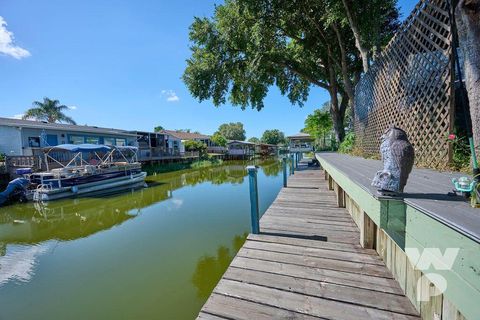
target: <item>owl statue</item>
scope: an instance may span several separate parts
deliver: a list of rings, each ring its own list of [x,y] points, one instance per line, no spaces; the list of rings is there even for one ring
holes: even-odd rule
[[[409,175],[412,169],[414,161],[414,149],[412,145],[409,141],[407,135],[403,130],[392,125],[385,132],[381,138],[380,153],[381,153],[384,166],[383,170],[377,172],[372,182],[372,185],[378,188],[379,193],[385,195],[399,193],[403,192],[405,186]]]

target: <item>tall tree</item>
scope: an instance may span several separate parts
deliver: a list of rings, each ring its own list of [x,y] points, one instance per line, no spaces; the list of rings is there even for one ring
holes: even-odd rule
[[[331,98],[331,113],[337,138],[340,142],[345,134],[343,121],[346,108],[353,103],[354,87],[362,68],[351,29],[341,18],[340,14],[330,14],[327,10],[334,6],[329,3],[334,0],[299,0],[295,1],[253,0],[226,0],[224,4],[216,7],[213,18],[196,18],[190,28],[190,35],[192,55],[188,60],[183,79],[193,96],[200,100],[211,99],[216,106],[226,103],[227,99],[234,105],[238,105],[244,108],[250,106],[259,110],[264,107],[263,101],[270,87],[276,85],[282,94],[287,96],[292,104],[302,105],[307,100],[310,88],[314,86],[327,90]]]
[[[165,130],[164,127],[159,125],[159,126],[154,127],[154,132],[160,132],[164,130]]]
[[[465,83],[470,107],[470,111],[473,127],[473,136],[478,157],[480,157],[479,147],[480,149],[480,0],[460,0],[455,11],[455,16],[458,28],[459,42],[461,48],[464,56],[464,63]]]
[[[332,121],[328,111],[317,109],[313,113],[308,115],[305,121],[305,127],[303,131],[309,134],[322,144],[325,148],[326,142],[326,136],[332,131],[333,127]]]
[[[216,146],[226,147],[228,141],[227,140],[220,132],[216,132],[212,135],[211,140]]]
[[[53,100],[45,97],[42,102],[38,101],[34,101],[32,104],[32,108],[28,109],[24,114],[23,119],[29,119],[33,118],[37,120],[47,121],[48,123],[63,122],[72,124],[76,124],[74,120],[70,117],[64,114],[64,111],[70,109],[66,106],[60,104],[59,100]]]
[[[260,143],[260,139],[259,139],[256,137],[252,137],[248,139],[248,142],[255,143],[257,144]]]
[[[277,129],[272,129],[274,130],[265,130],[262,136],[261,141],[263,143],[276,145],[280,144],[285,143],[285,137],[284,133]]]
[[[360,55],[362,61],[363,71],[367,72],[369,68],[371,56],[381,49],[389,40],[399,25],[397,4],[397,0],[375,0],[363,1],[341,0],[330,0],[331,9],[330,12],[334,20],[347,20],[355,40],[355,45]]]
[[[219,133],[229,140],[237,140],[244,141],[246,138],[246,132],[241,122],[237,122],[235,123],[226,123],[219,126],[218,133]]]

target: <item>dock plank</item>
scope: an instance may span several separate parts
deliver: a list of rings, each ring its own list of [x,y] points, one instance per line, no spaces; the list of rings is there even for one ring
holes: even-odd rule
[[[275,200],[262,217],[260,221],[261,234],[250,234],[200,312],[198,319],[419,319],[419,315],[375,250],[362,248],[360,244],[360,232],[345,208],[337,208],[336,198],[333,191],[329,191],[322,171],[307,167],[303,162],[300,169],[288,178],[288,187],[281,190]]]

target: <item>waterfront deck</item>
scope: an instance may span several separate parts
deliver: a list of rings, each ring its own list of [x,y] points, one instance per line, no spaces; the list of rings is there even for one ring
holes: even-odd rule
[[[260,220],[261,235],[249,235],[244,245],[236,256],[200,312],[198,319],[419,319],[418,312],[404,295],[401,288],[375,250],[362,248],[359,244],[360,240],[360,233],[349,213],[343,208],[338,208],[334,192],[328,190],[323,171],[307,167],[302,163],[303,167],[288,179],[288,188],[283,188],[274,202]]]

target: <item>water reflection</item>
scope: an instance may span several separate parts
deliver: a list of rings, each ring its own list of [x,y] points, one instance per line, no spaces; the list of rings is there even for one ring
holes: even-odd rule
[[[78,319],[101,318],[124,318],[141,319],[154,318],[161,314],[164,319],[189,319],[194,318],[244,240],[243,233],[249,229],[248,181],[245,162],[228,163],[220,167],[175,172],[148,177],[148,188],[102,197],[93,197],[53,201],[44,206],[37,206],[31,203],[0,208],[0,319],[42,319],[59,318]],[[278,160],[254,163],[262,167],[259,172],[260,204],[262,212],[269,206],[281,188],[281,176],[273,177],[280,167]]]
[[[215,256],[205,255],[198,260],[195,271],[192,277],[192,282],[197,289],[197,297],[202,298],[208,298],[212,291],[227,269],[232,259],[242,246],[248,234],[246,233],[242,235],[237,235],[233,238],[232,243],[233,252],[227,246],[219,246]]]
[[[16,280],[20,282],[28,282],[33,277],[35,265],[37,264],[37,258],[49,249],[49,244],[42,244],[44,245],[26,246],[21,246],[6,254],[6,249],[1,260],[0,285],[1,286],[11,280]]]

